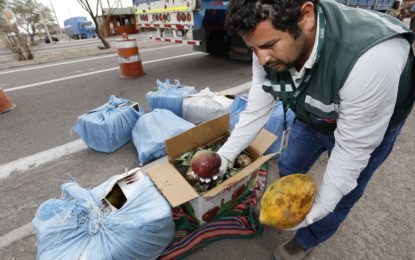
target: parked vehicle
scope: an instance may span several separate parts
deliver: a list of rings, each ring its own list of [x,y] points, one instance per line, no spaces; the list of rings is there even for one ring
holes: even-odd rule
[[[96,29],[92,22],[87,20],[87,18],[82,16],[77,16],[79,17],[73,17],[66,20],[64,22],[65,33],[71,38],[74,39],[79,39],[94,38],[96,37],[96,33],[95,31]]]
[[[224,28],[224,23],[227,10],[229,4],[229,0],[177,0],[173,1],[167,0],[133,0],[133,4],[136,10],[136,15],[137,27],[144,28],[153,28],[157,29],[157,36],[152,36],[149,38],[162,41],[193,45],[194,50],[206,52],[213,54],[228,55],[232,58],[244,60],[251,60],[252,54],[240,37],[228,35]],[[384,12],[388,10],[393,4],[395,0],[335,0],[348,6],[356,7]],[[192,31],[192,38],[188,38],[189,31]]]
[[[44,38],[45,43],[50,44],[48,43],[52,43],[51,42],[48,36],[46,34]],[[53,42],[58,42],[59,40],[59,38],[55,36],[51,35],[51,38]]]

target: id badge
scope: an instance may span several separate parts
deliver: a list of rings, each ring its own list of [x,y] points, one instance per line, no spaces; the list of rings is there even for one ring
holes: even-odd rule
[[[288,145],[289,136],[290,132],[290,128],[287,129],[282,132],[282,135],[281,140],[279,153],[281,153],[285,151],[287,149]]]

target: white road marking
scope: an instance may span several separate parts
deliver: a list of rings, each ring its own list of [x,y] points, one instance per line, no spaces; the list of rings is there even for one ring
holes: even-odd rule
[[[33,234],[34,230],[32,226],[32,223],[28,223],[0,237],[0,249],[4,248],[10,245],[14,242],[20,240]]]
[[[60,158],[67,155],[81,151],[87,148],[87,147],[81,139],[70,142],[60,146],[29,156],[7,163],[0,166],[0,180],[9,177],[13,173],[23,172],[28,170],[31,168],[39,166],[46,163]]]
[[[5,89],[4,88],[4,92],[10,92],[18,90],[25,89],[48,84],[67,80],[77,78],[88,76],[92,75],[106,72],[119,69],[119,66],[115,67],[114,67],[97,71],[79,74],[60,78],[29,84],[11,88]],[[142,62],[142,64],[147,64],[162,61],[180,58],[190,56],[204,54],[203,52],[194,52],[192,53],[165,58]]]
[[[116,54],[109,54],[111,55],[106,55],[95,57],[77,60],[51,64],[38,66],[13,70],[0,72],[0,75],[5,74],[13,73],[30,70],[43,68],[52,67],[69,64],[93,60],[106,58],[118,55]],[[185,45],[170,45],[172,46],[167,46],[156,48],[155,48],[140,50],[140,53],[145,52],[163,49],[169,48],[187,46]]]

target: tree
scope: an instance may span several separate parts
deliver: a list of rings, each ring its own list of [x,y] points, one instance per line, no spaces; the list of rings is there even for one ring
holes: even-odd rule
[[[112,48],[111,47],[111,46],[107,40],[105,38],[103,32],[103,25],[107,21],[103,21],[103,23],[100,23],[98,19],[98,15],[99,13],[103,14],[103,5],[102,0],[94,0],[95,6],[90,3],[93,1],[87,0],[77,0],[81,7],[88,12],[92,19],[95,25],[96,29],[96,33],[99,38],[100,39],[104,46],[99,48],[106,49]],[[118,6],[120,4],[120,0],[114,0],[114,2],[110,2],[110,0],[106,0],[106,4],[108,7],[109,11],[109,15],[107,19],[109,19],[109,18]]]
[[[31,46],[26,35],[21,33],[14,17],[10,3],[0,0],[0,41],[9,49],[14,53],[18,61],[25,60],[30,60],[34,58],[33,54],[31,51]]]
[[[42,23],[50,24],[55,22],[50,9],[46,6],[41,3],[34,2],[31,0],[14,0],[11,5],[11,9],[15,16],[15,21],[19,28],[20,29],[29,35],[31,44],[35,44],[34,37],[38,31],[43,31]],[[42,22],[42,15],[44,19]]]

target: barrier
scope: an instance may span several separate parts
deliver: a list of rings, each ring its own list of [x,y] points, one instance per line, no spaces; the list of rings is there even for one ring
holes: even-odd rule
[[[135,39],[128,39],[128,35],[123,32],[121,40],[117,41],[117,45],[118,61],[120,68],[120,78],[136,78],[140,77],[144,75],[142,64],[137,45]]]
[[[16,106],[16,105],[12,103],[9,97],[7,96],[2,88],[0,88],[0,113],[4,113],[14,109]]]

